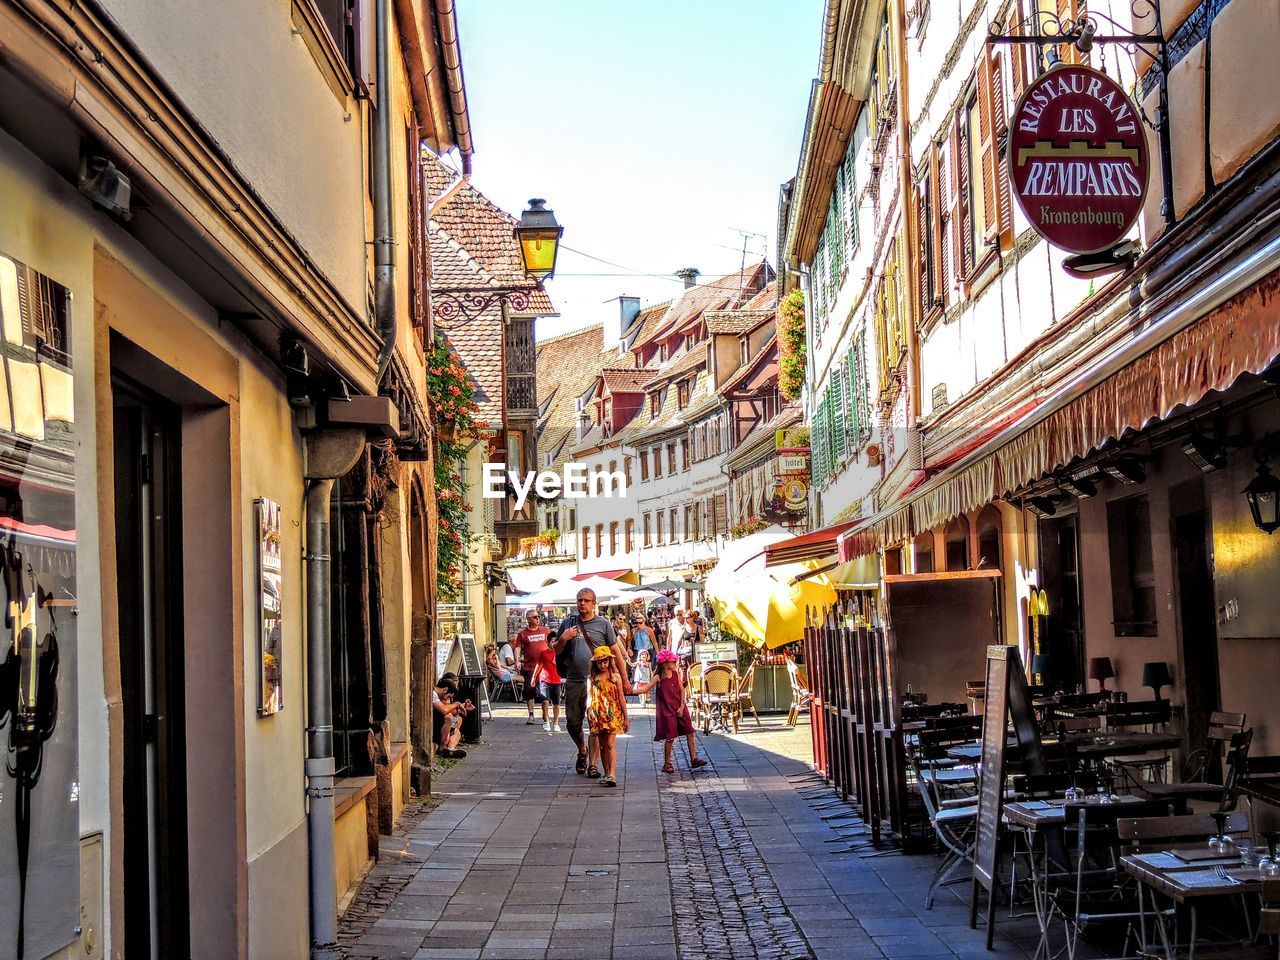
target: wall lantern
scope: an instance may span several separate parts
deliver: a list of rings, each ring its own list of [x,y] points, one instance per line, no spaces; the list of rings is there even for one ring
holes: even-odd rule
[[[514,232],[519,242],[525,274],[536,280],[545,281],[554,275],[559,240],[564,230],[556,221],[553,210],[546,209],[544,199],[534,198],[529,200],[529,207],[523,212]]]
[[[1253,521],[1258,528],[1270,535],[1280,528],[1280,480],[1273,475],[1267,465],[1272,455],[1272,451],[1266,444],[1259,444],[1255,452],[1258,465],[1256,475],[1242,491],[1249,505]]]

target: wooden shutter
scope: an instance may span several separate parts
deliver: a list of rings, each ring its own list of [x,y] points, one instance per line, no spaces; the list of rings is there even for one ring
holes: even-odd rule
[[[1005,93],[1005,55],[1000,52],[993,52],[990,57],[990,85],[996,169],[995,181],[997,196],[997,227],[1002,249],[1010,249],[1013,244],[1013,222],[1011,189],[1009,181],[1008,150],[1008,131],[1009,117]]]
[[[968,248],[969,224],[968,219],[969,151],[966,137],[961,136],[962,124],[967,123],[965,107],[963,101],[952,131],[950,152],[953,175],[952,221],[953,243],[955,259],[955,276],[960,279],[966,279],[969,271]]]
[[[713,536],[719,536],[728,533],[728,514],[727,499],[726,494],[718,494],[714,496],[713,503],[714,516],[713,521]]]
[[[974,173],[981,177],[983,193],[981,211],[973,211],[973,215],[981,214],[981,230],[979,235],[990,243],[998,237],[997,163],[998,159],[994,133],[990,64],[985,52],[978,64],[976,93],[979,118],[979,151],[981,170]],[[975,260],[983,259],[979,251],[975,251]],[[975,132],[969,130],[970,136]]]
[[[951,198],[954,193],[952,178],[953,160],[949,146],[946,152],[939,152],[937,168],[936,185],[937,193],[936,232],[938,248],[938,268],[940,284],[939,297],[944,308],[951,298],[954,272],[953,213]]]
[[[924,318],[930,313],[933,261],[929,230],[929,202],[930,180],[926,172],[916,187],[915,195],[917,243],[920,254],[920,262],[917,280],[916,293],[920,317]]]

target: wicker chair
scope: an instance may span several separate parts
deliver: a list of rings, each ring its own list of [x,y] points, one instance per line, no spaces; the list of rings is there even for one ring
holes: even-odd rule
[[[734,727],[736,731],[743,716],[744,708],[750,709],[758,726],[763,726],[754,705],[753,693],[755,664],[753,663],[741,677],[738,684],[737,695],[735,704]]]
[[[710,734],[713,719],[721,729],[727,731],[732,727],[735,733],[737,729],[736,715],[738,682],[736,671],[731,665],[723,663],[712,663],[705,668],[702,675],[702,718],[704,734]]]

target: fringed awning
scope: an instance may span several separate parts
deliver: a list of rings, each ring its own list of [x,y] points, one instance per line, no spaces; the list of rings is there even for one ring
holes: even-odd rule
[[[1055,411],[1037,416],[1034,408],[1024,419],[1034,421],[1024,432],[989,451],[974,450],[977,460],[952,458],[959,472],[941,473],[905,499],[872,518],[866,527],[840,539],[839,557],[846,561],[913,537],[1034,481],[1077,458],[1087,456],[1102,445],[1171,415],[1177,408],[1193,406],[1211,392],[1226,390],[1244,373],[1262,373],[1280,354],[1280,324],[1267,315],[1280,299],[1280,272],[1272,274],[1120,369],[1097,386]]]

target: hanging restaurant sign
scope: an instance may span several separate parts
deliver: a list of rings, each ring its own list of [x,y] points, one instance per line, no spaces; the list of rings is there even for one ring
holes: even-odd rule
[[[1032,81],[1017,104],[1010,124],[1008,152],[1012,190],[1034,229],[1052,245],[1074,253],[1098,253],[1121,243],[1141,212],[1150,176],[1149,153],[1141,116],[1131,99],[1113,79],[1098,71],[1082,65],[1059,65]]]

